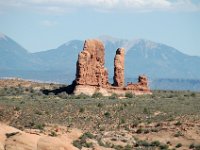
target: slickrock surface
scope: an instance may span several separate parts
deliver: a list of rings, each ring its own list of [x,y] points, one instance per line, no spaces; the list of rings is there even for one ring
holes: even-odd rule
[[[40,134],[27,133],[1,123],[0,124],[0,150],[78,150],[78,148],[74,147],[72,144],[72,139],[68,135],[64,135],[56,137],[51,137],[46,135]],[[78,138],[79,134],[76,138]]]

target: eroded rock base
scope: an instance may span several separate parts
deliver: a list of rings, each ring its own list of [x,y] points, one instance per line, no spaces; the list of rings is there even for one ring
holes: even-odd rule
[[[134,90],[132,90],[124,88],[113,87],[107,88],[98,87],[86,85],[78,85],[75,87],[74,94],[76,95],[85,94],[91,96],[96,93],[100,93],[104,96],[111,96],[112,94],[116,94],[120,96],[125,96],[127,92],[128,93],[131,93],[135,95],[141,95],[148,94],[152,94],[152,92],[150,91]]]

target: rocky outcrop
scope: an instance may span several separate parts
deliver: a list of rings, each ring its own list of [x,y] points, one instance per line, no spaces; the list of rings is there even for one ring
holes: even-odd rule
[[[143,86],[148,87],[148,81],[147,76],[143,75],[141,75],[140,77],[139,75],[138,82],[138,83],[142,85]]]
[[[124,48],[118,48],[116,52],[116,54],[114,60],[114,75],[113,79],[114,81],[113,85],[115,86],[122,87],[124,86],[124,52],[125,54]]]
[[[104,55],[105,50],[103,45],[100,41],[96,40],[86,40],[84,44],[84,46],[83,51],[79,54],[77,64],[76,76],[76,80],[75,80],[77,85],[86,85],[102,87],[106,87],[108,84],[108,73],[104,66],[105,61],[104,58],[105,53]]]
[[[82,93],[89,95],[91,95],[95,93],[95,92],[99,92],[106,96],[113,95],[111,94],[115,93],[119,95],[125,95],[126,92],[130,92],[134,94],[151,94],[150,90],[148,87],[148,81],[146,76],[139,76],[138,81],[138,83],[130,83],[126,86],[125,87],[124,80],[124,68],[125,52],[124,48],[118,48],[114,59],[114,78],[113,76],[114,83],[111,85],[108,81],[108,73],[105,67],[104,66],[105,62],[104,58],[105,52],[104,54],[105,50],[103,43],[101,41],[97,40],[86,40],[84,44],[84,48],[83,49],[80,53],[78,57],[76,74],[76,78],[72,85],[74,86],[73,94],[78,95]]]
[[[138,91],[147,93],[151,91],[150,90],[148,87],[148,80],[146,76],[144,75],[142,75],[138,77],[138,83],[128,83],[126,87],[124,88],[127,90],[134,91]]]
[[[78,150],[78,148],[77,148],[72,145],[72,141],[73,137],[71,137],[71,135],[66,134],[60,135],[56,137],[51,137],[39,132],[37,134],[33,133],[27,133],[6,125],[0,123],[0,150]],[[77,140],[80,135],[76,137]],[[68,133],[71,134],[73,133]]]

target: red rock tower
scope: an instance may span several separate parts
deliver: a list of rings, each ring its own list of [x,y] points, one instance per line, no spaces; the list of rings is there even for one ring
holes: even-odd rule
[[[120,95],[125,95],[126,92],[130,92],[136,95],[147,94],[152,94],[148,86],[148,80],[146,76],[145,75],[139,76],[138,81],[137,83],[128,83],[128,85],[124,85],[124,68],[125,52],[124,48],[118,48],[114,59],[114,76],[113,78],[114,82],[112,86],[108,81],[108,73],[105,67],[104,68],[105,60],[104,58],[105,54],[105,50],[104,46],[102,42],[98,40],[86,40],[83,49],[79,54],[77,62],[76,75],[76,79],[75,79],[70,87],[73,94],[78,95],[82,93],[83,93],[90,96],[97,92],[98,92],[105,96],[110,96],[114,93]]]
[[[76,75],[76,80],[75,80],[77,85],[87,85],[105,87],[107,84],[108,86],[108,73],[105,67],[104,66],[105,62],[104,57],[105,53],[104,55],[105,50],[104,46],[102,42],[98,40],[86,40],[84,44],[84,46],[83,51],[81,51],[78,57]]]
[[[124,86],[124,58],[125,52],[124,48],[118,48],[116,52],[116,54],[114,60],[114,75],[113,79],[114,81],[113,85],[115,86],[122,87]]]

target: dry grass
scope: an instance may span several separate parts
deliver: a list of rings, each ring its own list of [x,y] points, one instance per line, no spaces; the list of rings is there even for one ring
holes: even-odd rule
[[[197,147],[200,141],[199,136],[200,138],[200,93],[196,93],[187,91],[153,91],[153,95],[135,96],[131,98],[119,99],[115,96],[111,97],[106,97],[98,96],[98,98],[94,97],[89,97],[83,94],[78,96],[74,96],[63,93],[56,95],[53,92],[48,95],[43,94],[40,90],[21,86],[15,87],[0,88],[0,120],[20,129],[35,128],[42,130],[49,124],[57,124],[62,125],[69,129],[72,128],[78,128],[86,132],[94,133],[96,140],[106,147],[113,147],[120,150],[120,146],[117,147],[118,144],[128,149],[140,147],[146,148],[151,147],[151,142],[159,141],[160,145],[156,148],[164,147],[168,144],[167,149],[172,148],[182,149],[184,148],[189,149],[189,146],[194,143]],[[56,89],[58,86],[54,86]]]

